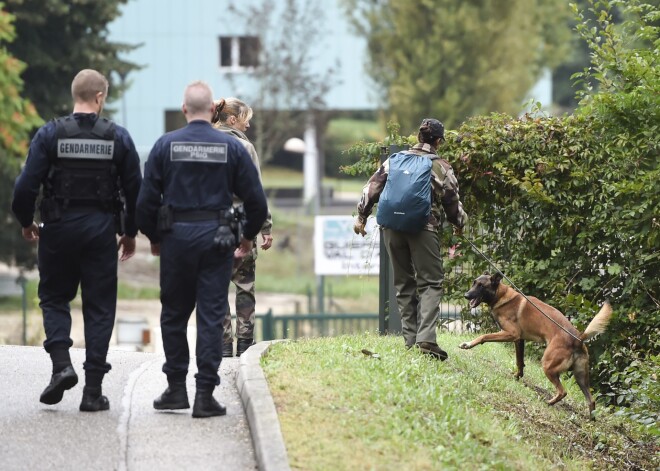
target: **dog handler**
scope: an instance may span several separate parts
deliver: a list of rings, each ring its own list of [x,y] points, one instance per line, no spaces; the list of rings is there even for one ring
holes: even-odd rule
[[[255,239],[252,250],[235,269],[231,279],[236,288],[236,333],[237,341],[236,356],[241,356],[254,342],[254,334],[256,303],[255,296],[256,261],[258,253]],[[238,138],[249,153],[261,179],[259,157],[254,147],[245,134],[250,125],[250,120],[253,114],[252,108],[240,100],[232,97],[218,100],[215,104],[215,111],[212,122],[218,130]],[[233,349],[231,314],[228,310],[223,325],[224,330],[223,343],[223,357],[233,357]],[[260,248],[267,251],[272,245],[272,217],[270,211],[260,231],[263,241]],[[240,200],[235,199],[234,205],[242,204]]]
[[[196,307],[197,329],[196,356],[197,365],[195,401],[192,416],[198,418],[225,415],[227,409],[213,398],[213,391],[220,382],[218,371],[221,361],[222,324],[228,308],[228,290],[235,256],[241,258],[248,254],[268,212],[265,195],[256,169],[243,145],[236,139],[214,129],[210,123],[215,110],[212,91],[206,83],[197,80],[186,87],[182,109],[188,124],[181,129],[165,134],[154,145],[146,163],[143,185],[138,196],[137,209],[138,228],[151,240],[153,254],[161,256],[160,276],[161,294],[161,328],[166,361],[162,370],[167,375],[168,387],[154,402],[154,408],[160,410],[190,408],[185,384],[190,358],[186,332],[191,313]],[[243,200],[247,218],[241,235],[234,232],[232,201],[234,193]]]
[[[79,285],[81,290],[86,349],[85,382],[80,410],[90,412],[109,409],[109,401],[102,393],[102,379],[111,368],[106,358],[115,318],[117,290],[117,244],[122,249],[121,262],[134,255],[137,229],[134,217],[135,204],[141,182],[139,158],[129,133],[123,128],[100,116],[108,91],[108,80],[96,70],[86,69],[76,74],[71,86],[74,105],[72,114],[49,122],[38,131],[31,143],[25,166],[15,184],[12,209],[23,228],[23,237],[29,241],[39,241],[38,253],[40,281],[38,290],[46,338],[44,348],[50,355],[53,365],[51,382],[41,395],[40,401],[46,404],[55,404],[61,401],[64,392],[77,384],[78,378],[71,363],[69,349],[72,345],[70,303],[76,295]],[[36,198],[43,183],[43,191],[40,209],[42,224],[38,226],[33,220]],[[118,243],[116,233],[121,235]]]
[[[443,212],[459,233],[468,220],[460,201],[458,183],[450,165],[446,160],[437,158],[437,149],[444,140],[444,126],[437,119],[424,119],[419,127],[418,142],[408,152],[416,155],[421,159],[432,158],[431,175],[431,208],[426,225],[420,232],[409,232],[382,227],[382,234],[392,264],[397,303],[401,315],[402,327],[406,348],[417,347],[424,353],[444,361],[449,356],[437,344],[436,330],[444,276],[438,232],[442,224]],[[363,190],[361,199],[357,206],[358,216],[354,225],[354,232],[364,236],[366,221],[384,189],[388,179],[391,155],[370,178]]]

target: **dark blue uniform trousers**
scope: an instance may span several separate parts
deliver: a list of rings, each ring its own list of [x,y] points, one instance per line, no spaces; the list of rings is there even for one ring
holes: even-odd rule
[[[38,290],[46,337],[44,347],[49,353],[56,349],[69,349],[72,345],[70,303],[76,295],[80,284],[86,351],[85,371],[101,378],[111,367],[106,358],[115,320],[117,289],[117,243],[113,214],[97,211],[65,211],[60,221],[41,226],[38,253],[38,261],[40,278]]]
[[[162,309],[161,316],[161,330],[166,361],[162,369],[169,381],[178,382],[184,381],[188,371],[190,356],[186,333],[189,319],[195,306],[197,331],[196,352],[197,369],[196,382],[197,389],[212,389],[221,383],[218,371],[221,361],[223,322],[228,306],[227,297],[233,262],[233,251],[223,254],[213,247],[213,238],[218,227],[216,222],[192,223],[179,222],[174,224],[171,232],[164,235],[161,244],[161,265],[160,276]]]

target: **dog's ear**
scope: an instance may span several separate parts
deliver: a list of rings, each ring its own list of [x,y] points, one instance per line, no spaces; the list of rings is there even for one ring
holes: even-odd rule
[[[497,286],[501,281],[503,277],[503,275],[499,272],[498,272],[491,276],[491,281],[494,286]]]

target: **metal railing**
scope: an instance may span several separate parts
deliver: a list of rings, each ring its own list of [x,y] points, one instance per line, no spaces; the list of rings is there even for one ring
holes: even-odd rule
[[[358,333],[379,331],[379,313],[349,313],[335,314],[331,313],[311,314],[293,314],[275,315],[271,308],[267,313],[256,315],[254,333],[257,341],[280,339],[290,339],[345,335]],[[460,306],[444,303],[440,305],[439,322],[441,326],[453,321],[461,320],[461,311]]]
[[[369,331],[378,331],[378,313],[334,314],[298,314],[274,315],[271,308],[266,314],[256,314],[255,336],[261,334],[262,338],[256,340],[291,339],[341,335]]]

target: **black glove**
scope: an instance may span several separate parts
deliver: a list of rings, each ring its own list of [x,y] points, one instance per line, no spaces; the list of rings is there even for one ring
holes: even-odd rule
[[[213,243],[216,248],[222,253],[233,252],[236,247],[236,238],[231,228],[227,225],[221,224],[218,228],[214,237]]]

